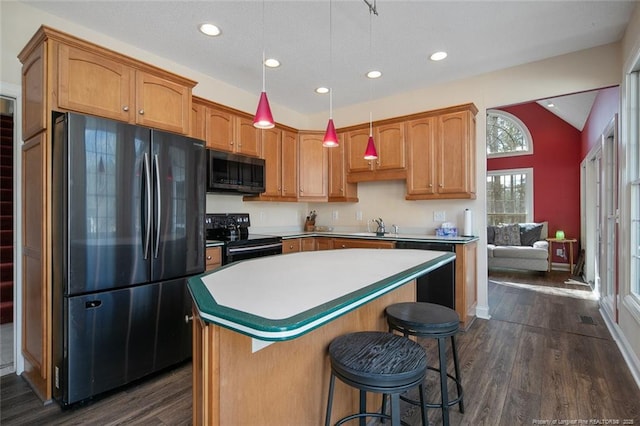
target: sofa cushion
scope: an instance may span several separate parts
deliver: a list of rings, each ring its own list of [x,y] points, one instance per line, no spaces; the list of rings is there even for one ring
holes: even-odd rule
[[[487,227],[487,243],[490,244],[494,244],[495,234],[495,226],[491,226],[491,225]]]
[[[532,246],[535,242],[540,240],[540,237],[543,225],[536,223],[520,223],[520,245],[525,246]]]
[[[510,224],[496,227],[495,232],[494,244],[501,246],[520,246],[520,226],[517,224]]]
[[[536,259],[547,260],[548,256],[548,251],[544,249],[534,248],[530,246],[496,246],[492,251],[492,257],[509,258]]]

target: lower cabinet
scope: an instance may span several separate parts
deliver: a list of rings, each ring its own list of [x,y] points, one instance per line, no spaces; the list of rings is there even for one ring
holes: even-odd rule
[[[305,251],[316,251],[316,239],[312,237],[306,237],[304,238],[288,239],[282,241],[282,253],[284,254]]]
[[[205,271],[210,271],[215,269],[221,266],[222,262],[221,255],[221,247],[207,247],[205,253]]]
[[[333,242],[333,249],[358,248],[368,248],[387,249],[391,249],[395,248],[395,241],[385,241],[373,240],[357,239],[335,238]]]

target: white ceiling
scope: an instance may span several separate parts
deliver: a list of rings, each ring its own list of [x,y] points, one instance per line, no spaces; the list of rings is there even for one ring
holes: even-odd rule
[[[214,78],[258,95],[262,85],[261,64],[263,45],[267,56],[277,57],[283,63],[279,69],[267,70],[267,91],[271,102],[307,115],[328,110],[328,95],[316,95],[313,90],[320,85],[333,87],[334,107],[338,108],[422,87],[475,75],[617,41],[621,39],[636,2],[619,0],[600,1],[520,0],[490,1],[417,1],[377,0],[378,16],[372,16],[372,47],[370,51],[370,16],[368,7],[362,0],[234,1],[21,1],[202,72]],[[199,34],[198,25],[209,21],[221,27],[223,34],[215,39]],[[450,56],[442,62],[431,62],[428,55],[439,50],[446,50]],[[370,81],[363,76],[373,66],[385,73],[381,79]],[[330,7],[331,11],[331,60],[330,55]],[[264,26],[263,38],[262,14],[264,6]]]
[[[555,97],[537,101],[537,103],[565,121],[580,131],[582,131],[590,112],[598,92],[597,90],[595,91],[586,92],[563,96]]]

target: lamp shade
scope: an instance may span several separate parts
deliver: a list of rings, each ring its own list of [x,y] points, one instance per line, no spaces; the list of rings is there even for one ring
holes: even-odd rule
[[[334,123],[331,117],[328,122],[327,128],[323,140],[323,147],[335,147],[339,145],[338,138],[335,128]]]
[[[253,122],[254,127],[262,129],[269,129],[274,127],[275,125],[268,100],[266,92],[262,90],[260,97],[256,113]]]
[[[565,234],[563,230],[557,230],[556,233],[556,239],[560,240],[564,240],[565,238]]]
[[[368,142],[367,145],[364,156],[365,161],[366,160],[373,160],[378,158],[377,152],[375,146],[374,140],[372,136],[369,136]]]

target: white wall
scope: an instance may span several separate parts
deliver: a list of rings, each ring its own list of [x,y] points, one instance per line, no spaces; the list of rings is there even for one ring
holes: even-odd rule
[[[315,208],[320,212],[319,223],[324,225],[334,210],[339,211],[336,226],[357,227],[365,224],[355,220],[355,211],[362,210],[364,219],[382,216],[388,224],[397,223],[402,229],[413,228],[428,229],[433,227],[432,212],[436,210],[446,211],[447,217],[461,225],[461,212],[468,207],[474,212],[474,229],[480,236],[478,263],[478,316],[488,317],[485,200],[486,141],[485,134],[485,115],[488,108],[620,84],[621,57],[619,42],[474,77],[400,94],[373,102],[334,110],[334,119],[338,128],[363,122],[363,110],[373,112],[375,120],[471,102],[478,106],[476,163],[478,190],[476,200],[462,201],[407,201],[403,199],[403,183],[396,182],[359,184],[359,204],[343,204],[269,203],[261,202],[243,203],[240,197],[222,196],[208,196],[207,205],[209,211],[247,211],[251,213],[254,226],[269,228],[301,227],[303,216],[308,209]],[[200,82],[193,92],[198,95],[246,111],[252,111],[256,101],[254,95],[212,79],[139,48],[119,42],[113,38],[41,12],[21,3],[0,1],[2,32],[2,79],[15,84],[20,83],[20,65],[16,58],[19,51],[42,23],[167,69]],[[323,129],[326,124],[326,113],[306,117],[273,104],[274,112],[283,124],[302,129]]]

